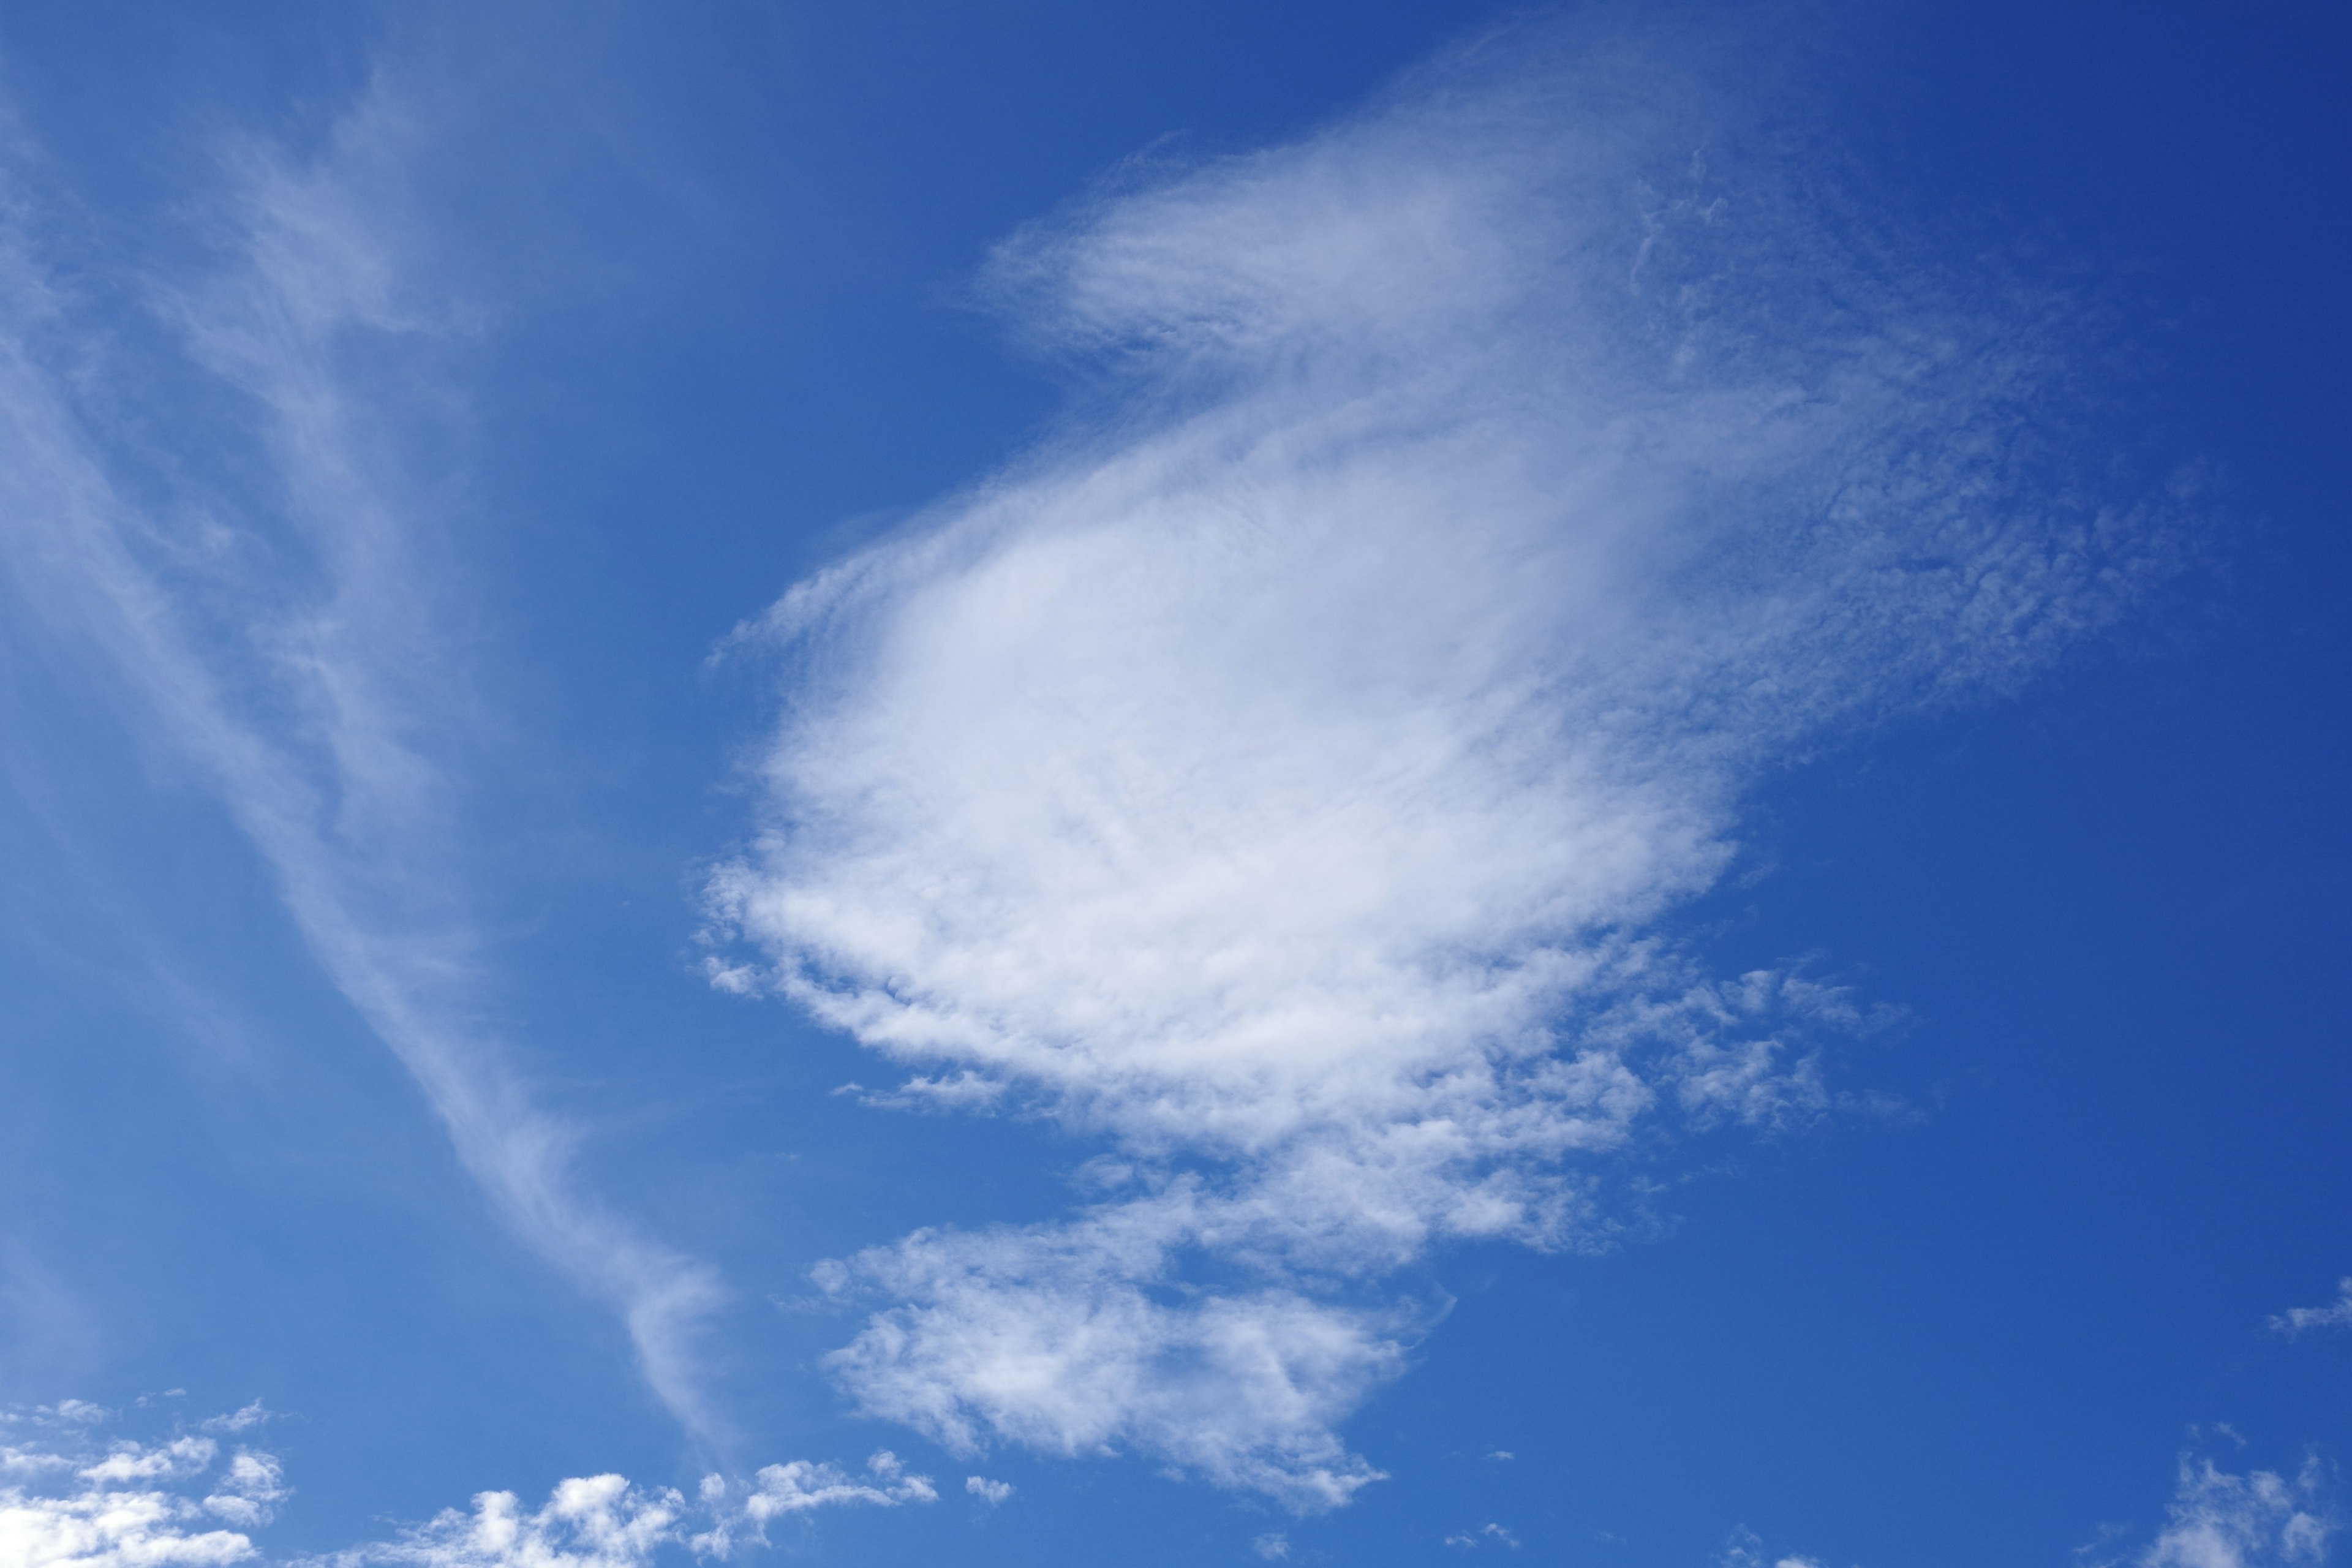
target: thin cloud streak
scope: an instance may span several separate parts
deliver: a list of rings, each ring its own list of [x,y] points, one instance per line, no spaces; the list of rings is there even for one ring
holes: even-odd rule
[[[450,653],[449,608],[418,559],[420,503],[384,432],[400,417],[350,365],[366,353],[398,354],[449,324],[421,313],[422,282],[399,272],[420,241],[399,228],[396,188],[413,127],[381,80],[337,125],[320,156],[304,164],[247,146],[230,170],[228,266],[198,279],[150,276],[146,302],[164,314],[220,392],[250,400],[278,498],[244,495],[233,521],[142,507],[116,480],[122,435],[81,418],[67,367],[136,376],[117,364],[89,365],[80,345],[136,338],[92,325],[96,306],[56,283],[43,258],[62,221],[26,168],[11,169],[0,396],[12,576],[26,618],[98,655],[160,750],[195,765],[270,868],[288,912],[333,984],[415,1078],[448,1130],[461,1161],[522,1237],[624,1313],[652,1385],[679,1417],[707,1435],[712,1419],[696,1385],[690,1336],[719,1289],[709,1270],[640,1237],[581,1191],[570,1167],[577,1130],[538,1106],[481,1025],[483,946],[473,931],[458,845],[466,780],[452,772],[484,728]],[[148,450],[130,456],[163,468],[184,455]]]
[[[1832,1102],[1806,1041],[1853,1016],[1844,998],[1780,974],[1711,980],[1676,949],[1665,917],[1720,876],[1755,779],[1864,723],[2008,689],[2121,616],[2176,563],[2178,497],[2108,502],[2054,460],[2071,419],[2070,302],[1987,270],[1964,279],[1827,192],[1822,158],[1718,84],[1687,40],[1537,28],[1492,37],[1402,85],[1368,112],[1291,145],[1174,171],[1139,167],[1003,247],[989,287],[1031,344],[1091,379],[1095,407],[1057,441],[887,542],[798,586],[734,645],[771,643],[793,659],[786,717],[759,764],[766,814],[753,847],[712,879],[715,924],[750,945],[710,960],[722,989],[782,994],[914,1072],[885,1102],[1034,1111],[1108,1142],[1101,1200],[1063,1223],[912,1237],[818,1269],[826,1289],[875,1310],[831,1367],[860,1405],[967,1452],[1003,1440],[1070,1456],[1130,1449],[1307,1511],[1340,1505],[1380,1473],[1337,1433],[1435,1315],[1379,1283],[1450,1239],[1601,1246],[1612,1232],[1599,1173],[1643,1141],[1718,1126],[1798,1126]]]

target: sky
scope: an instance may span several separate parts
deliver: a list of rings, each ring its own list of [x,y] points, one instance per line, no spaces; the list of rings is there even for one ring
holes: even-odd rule
[[[0,18],[0,1568],[651,1568],[694,1563],[1542,1563],[1612,1568],[2308,1568],[2351,1555],[2352,1066],[2339,998],[2352,865],[2345,170],[2352,21],[2324,4],[28,4]]]

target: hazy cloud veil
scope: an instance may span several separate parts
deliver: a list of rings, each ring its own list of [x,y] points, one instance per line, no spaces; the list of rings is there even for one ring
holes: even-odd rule
[[[775,989],[917,1073],[898,1093],[946,1108],[1024,1104],[1107,1140],[1100,1201],[1060,1225],[915,1236],[819,1270],[828,1288],[879,1305],[833,1369],[863,1407],[965,1448],[1002,1439],[1067,1454],[1129,1448],[1307,1510],[1339,1503],[1377,1473],[1334,1429],[1402,1362],[1417,1319],[1377,1283],[1449,1237],[1569,1246],[1591,1234],[1590,1159],[1665,1121],[1776,1122],[1822,1100],[1785,1025],[1837,1001],[1772,975],[1702,984],[1654,922],[1720,874],[1742,787],[1834,727],[2007,684],[2118,614],[2168,560],[2171,502],[2113,504],[2045,460],[2070,399],[2065,301],[1980,268],[1956,274],[1794,170],[1824,166],[1672,44],[1538,30],[1500,33],[1404,84],[1367,112],[1289,145],[1171,171],[1147,165],[1003,247],[991,284],[1029,341],[1095,378],[1094,414],[1045,450],[787,595],[759,631],[793,649],[791,701],[764,761],[765,826],[712,889],[723,922],[751,945],[712,970],[731,989]]]

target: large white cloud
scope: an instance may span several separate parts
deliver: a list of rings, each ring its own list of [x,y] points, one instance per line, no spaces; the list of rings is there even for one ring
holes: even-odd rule
[[[1769,975],[1706,984],[1656,928],[1725,867],[1743,787],[1843,725],[2011,684],[2120,612],[2168,557],[2163,506],[2113,505],[2068,470],[2065,304],[1987,268],[1957,275],[1831,196],[1821,150],[1765,131],[1667,40],[1507,33],[1409,81],[1370,111],[1286,147],[1120,179],[1003,247],[991,280],[1026,338],[1094,378],[1088,410],[1039,452],[788,595],[747,637],[790,650],[789,706],[761,763],[767,817],[752,848],[713,879],[719,921],[751,945],[711,963],[719,984],[780,992],[915,1072],[891,1099],[1038,1109],[1111,1141],[1103,1201],[1063,1225],[915,1237],[820,1270],[832,1289],[882,1301],[833,1367],[863,1406],[969,1448],[1003,1438],[1065,1454],[1129,1448],[1310,1508],[1338,1503],[1376,1472],[1334,1435],[1346,1413],[1402,1363],[1414,1313],[1365,1287],[1445,1237],[1570,1244],[1594,1234],[1587,1160],[1665,1117],[1776,1122],[1820,1105],[1824,1090],[1792,1040],[1837,999]],[[1188,1283],[1182,1258],[1202,1252],[1255,1273],[1242,1285]]]

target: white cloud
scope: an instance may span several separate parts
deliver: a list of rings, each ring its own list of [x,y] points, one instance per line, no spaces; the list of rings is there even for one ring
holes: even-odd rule
[[[98,1447],[93,1433],[108,1414],[96,1405],[68,1400],[57,1407],[9,1414],[43,1435],[27,1444],[0,1445],[0,1561],[10,1568],[205,1568],[244,1562],[257,1553],[248,1531],[269,1522],[278,1505],[290,1494],[275,1457],[240,1447],[222,1464],[219,1445],[212,1437],[184,1436],[147,1444],[123,1439]]]
[[[89,1480],[103,1482],[184,1479],[207,1468],[217,1453],[217,1443],[205,1437],[181,1437],[149,1447],[127,1441],[115,1444],[107,1456],[79,1472]]]
[[[217,267],[152,268],[140,279],[169,334],[144,333],[78,294],[73,268],[47,264],[55,229],[72,205],[41,187],[23,162],[0,168],[0,503],[10,543],[0,563],[21,620],[90,654],[112,676],[141,735],[208,780],[273,875],[287,910],[330,979],[411,1072],[446,1124],[460,1159],[517,1231],[622,1313],[655,1389],[689,1424],[709,1427],[689,1352],[694,1323],[719,1294],[710,1271],[638,1235],[582,1191],[569,1165],[577,1130],[540,1105],[482,1018],[493,1014],[467,861],[476,786],[511,770],[510,742],[480,705],[476,677],[453,651],[471,643],[436,514],[446,509],[446,454],[421,481],[404,443],[430,439],[446,387],[439,357],[469,326],[433,309],[436,231],[414,218],[431,117],[415,112],[392,59],[306,157],[256,144],[235,149],[222,186],[188,192],[184,209],[211,225]],[[204,487],[223,443],[243,440],[264,479]],[[184,386],[199,375],[201,414],[140,406],[145,383]]]
[[[2128,1561],[2137,1568],[2315,1568],[2328,1558],[2328,1541],[2340,1528],[2326,1488],[2328,1475],[2315,1458],[2292,1478],[2257,1469],[2242,1475],[2221,1471],[2209,1459],[2184,1454],[2179,1462],[2177,1488],[2165,1527],[2151,1544]]]
[[[937,1501],[937,1488],[929,1477],[908,1472],[895,1454],[884,1448],[868,1457],[864,1476],[856,1476],[832,1463],[799,1460],[761,1468],[748,1486],[713,1475],[702,1482],[702,1502],[714,1518],[711,1527],[691,1538],[696,1553],[724,1559],[747,1542],[765,1542],[771,1521],[810,1514],[818,1509],[851,1505],[895,1507],[908,1503],[929,1504]]]
[[[214,1431],[242,1432],[266,1424],[276,1417],[276,1414],[265,1408],[261,1401],[257,1400],[225,1415],[209,1418],[201,1424],[204,1430]]]
[[[1198,1189],[1179,1185],[1154,1201],[1105,1205],[1087,1222],[1055,1229],[918,1236],[820,1275],[829,1289],[877,1288],[909,1303],[878,1314],[861,1336],[829,1360],[873,1412],[930,1431],[957,1450],[971,1451],[994,1434],[1062,1455],[1106,1453],[1131,1444],[1228,1484],[1269,1491],[1303,1507],[1334,1505],[1380,1474],[1340,1447],[1330,1427],[1364,1390],[1397,1370],[1396,1316],[1343,1310],[1282,1289],[1170,1305],[1150,1289],[1170,1276],[1171,1252],[1196,1230]]]
[[[417,1568],[641,1568],[675,1548],[710,1559],[728,1560],[747,1544],[766,1542],[772,1522],[806,1517],[822,1509],[860,1505],[889,1507],[936,1502],[937,1489],[929,1477],[910,1473],[889,1450],[871,1455],[861,1475],[827,1462],[795,1460],[763,1468],[749,1479],[706,1476],[694,1506],[674,1489],[635,1487],[619,1474],[571,1479],[559,1483],[541,1508],[527,1511],[512,1491],[478,1494],[469,1511],[452,1509],[392,1539],[354,1547],[325,1560],[336,1568],[365,1568],[371,1564],[411,1564]]]
[[[638,1489],[618,1474],[562,1480],[539,1510],[526,1512],[514,1492],[496,1491],[477,1495],[470,1512],[450,1510],[393,1540],[353,1548],[326,1560],[340,1568],[361,1568],[366,1564],[412,1564],[418,1568],[638,1568],[653,1560],[659,1547],[677,1542],[684,1499],[673,1489]]]
[[[292,1491],[275,1456],[241,1447],[225,1456],[215,1438],[184,1434],[155,1442],[97,1441],[86,1406],[69,1401],[58,1409],[0,1410],[0,1425],[32,1430],[32,1441],[0,1446],[0,1568],[156,1568],[240,1563],[259,1554],[252,1532],[268,1524]],[[765,1542],[770,1523],[841,1506],[935,1503],[939,1493],[930,1478],[910,1472],[890,1450],[877,1450],[856,1474],[831,1463],[798,1460],[765,1467],[749,1479],[707,1477],[693,1505],[674,1489],[636,1487],[619,1474],[566,1479],[533,1510],[512,1491],[490,1490],[395,1535],[310,1560],[310,1568],[641,1568],[677,1552],[725,1559],[745,1542]],[[1012,1495],[1011,1486],[974,1476],[967,1489],[994,1504]],[[235,1425],[233,1416],[203,1422],[207,1429]]]
[[[965,1486],[967,1492],[982,1500],[992,1507],[1001,1505],[1011,1498],[1015,1489],[1012,1484],[975,1475],[967,1477]]]
[[[1790,1554],[1773,1558],[1767,1552],[1762,1542],[1753,1531],[1744,1528],[1735,1530],[1717,1560],[1718,1568],[1823,1568],[1815,1559]]]
[[[2274,1331],[2293,1337],[2308,1331],[2352,1326],[2352,1277],[2339,1281],[2339,1295],[2336,1302],[2319,1308],[2294,1308],[2269,1319],[2269,1327]]]
[[[1463,1549],[1475,1549],[1482,1545],[1499,1544],[1517,1551],[1521,1545],[1514,1533],[1500,1524],[1490,1522],[1475,1530],[1467,1530],[1444,1538],[1444,1544]]]
[[[744,1504],[745,1513],[755,1522],[839,1503],[858,1502],[892,1506],[909,1501],[935,1502],[937,1491],[929,1478],[908,1473],[897,1457],[887,1449],[877,1451],[867,1461],[865,1479],[854,1479],[833,1464],[796,1461],[766,1467],[756,1473],[757,1486]]]
[[[1259,1534],[1252,1540],[1252,1549],[1259,1557],[1269,1562],[1287,1560],[1292,1552],[1290,1543],[1285,1532],[1272,1531]]]
[[[1132,1450],[1307,1509],[1337,1505],[1378,1474],[1336,1428],[1403,1360],[1422,1311],[1377,1298],[1377,1279],[1452,1237],[1571,1247],[1606,1238],[1593,1163],[1652,1127],[1797,1126],[1831,1102],[1807,1039],[1843,1002],[1784,975],[1707,981],[1654,928],[1727,864],[1743,787],[1844,725],[2009,685],[2121,612],[2168,558],[2161,507],[2109,507],[2063,476],[2063,303],[1987,273],[1956,285],[1791,164],[1651,44],[1519,34],[1454,60],[1358,117],[1296,144],[1108,190],[1005,246],[994,287],[1040,348],[1096,368],[1113,411],[787,595],[758,628],[795,660],[788,714],[761,765],[768,817],[752,849],[713,879],[717,921],[753,950],[713,961],[722,987],[779,992],[911,1070],[900,1099],[1042,1111],[1117,1147],[1129,1184],[1065,1223],[964,1234],[923,1231],[820,1270],[827,1289],[878,1304],[832,1370],[864,1407],[969,1452],[1003,1439],[1064,1455]],[[1185,1278],[1182,1259],[1206,1253],[1244,1276],[1213,1288]]]

